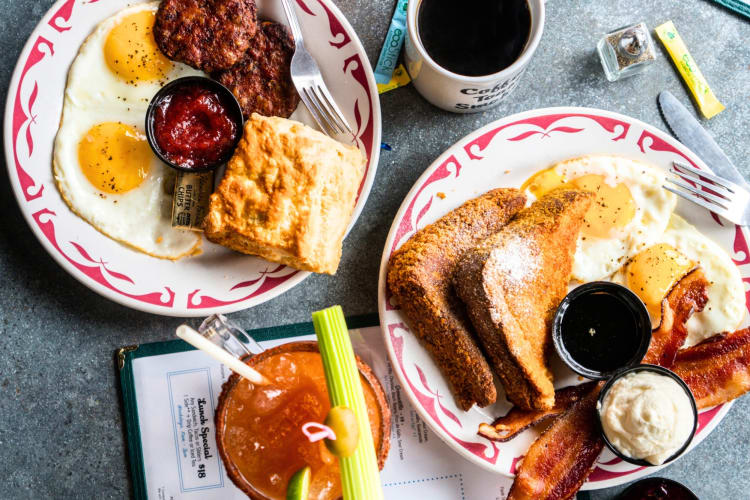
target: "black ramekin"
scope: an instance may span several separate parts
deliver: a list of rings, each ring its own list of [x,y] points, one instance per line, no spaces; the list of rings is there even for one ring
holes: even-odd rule
[[[171,167],[181,171],[196,173],[211,171],[228,161],[232,156],[237,145],[242,137],[243,123],[242,109],[237,99],[229,89],[217,81],[206,77],[196,76],[189,76],[172,81],[161,88],[150,101],[146,114],[145,123],[146,134],[149,145],[158,158]],[[228,111],[237,125],[239,132],[234,143],[227,153],[214,163],[198,167],[184,167],[169,160],[162,151],[154,135],[154,115],[159,104],[166,97],[175,92],[181,87],[197,84],[209,89],[226,98],[225,102],[231,107]]]
[[[605,380],[622,369],[638,365],[646,354],[650,343],[652,330],[650,317],[646,307],[637,295],[624,286],[612,282],[596,281],[581,285],[574,289],[562,300],[554,315],[552,329],[552,338],[555,349],[560,357],[568,367],[578,374],[589,379],[598,380]],[[575,360],[565,347],[562,338],[562,321],[572,303],[588,294],[594,293],[608,293],[620,299],[624,306],[629,308],[636,322],[636,330],[638,345],[633,356],[620,366],[614,366],[605,371],[594,370],[581,364]]]
[[[616,500],[641,500],[653,497],[633,496],[639,490],[637,489],[650,486],[657,487],[661,485],[667,485],[674,489],[668,493],[674,494],[676,492],[681,496],[675,497],[670,497],[662,496],[658,497],[654,496],[654,500],[660,500],[670,498],[674,500],[699,500],[697,496],[689,488],[678,482],[667,478],[657,477],[649,477],[635,482],[630,485],[620,493]]]
[[[600,425],[601,434],[607,447],[618,457],[625,461],[636,465],[649,467],[657,465],[649,462],[643,459],[636,459],[625,455],[621,452],[610,442],[605,433],[601,421],[601,414],[600,410],[604,404],[604,400],[608,392],[616,381],[629,373],[643,371],[648,371],[669,377],[676,381],[685,392],[689,399],[692,407],[693,427],[689,436],[681,447],[671,456],[662,463],[658,465],[664,465],[678,458],[688,447],[692,441],[697,430],[698,422],[698,412],[694,397],[691,391],[685,382],[676,374],[670,370],[657,365],[643,364],[622,370],[610,378],[602,388],[599,395],[597,409],[597,419]]]

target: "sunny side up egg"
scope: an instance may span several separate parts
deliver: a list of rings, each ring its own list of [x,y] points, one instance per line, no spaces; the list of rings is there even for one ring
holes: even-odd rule
[[[596,193],[596,198],[587,214],[577,242],[573,265],[572,279],[583,283],[607,278],[620,268],[628,259],[655,242],[663,234],[676,203],[676,196],[662,188],[665,176],[663,172],[650,165],[622,157],[601,155],[577,158],[560,162],[533,175],[520,188],[533,200],[558,187],[565,186],[588,190]]]
[[[202,239],[198,233],[171,228],[173,171],[153,154],[146,140],[144,126],[146,110],[152,97],[166,82],[185,76],[204,74],[185,65],[168,60],[158,49],[152,33],[158,2],[149,2],[126,8],[99,24],[95,30],[83,43],[70,69],[65,92],[61,124],[56,137],[53,155],[54,176],[62,197],[73,211],[101,232],[113,239],[155,257],[174,259],[197,252]]]
[[[733,261],[722,248],[680,217],[673,214],[666,230],[657,243],[636,255],[613,276],[612,280],[628,287],[644,301],[655,324],[659,323],[661,312],[661,302],[671,289],[684,275],[699,265],[709,283],[707,290],[708,302],[702,312],[693,314],[687,323],[688,335],[684,346],[691,346],[717,333],[733,331],[740,325],[745,313],[745,289],[740,273]]]

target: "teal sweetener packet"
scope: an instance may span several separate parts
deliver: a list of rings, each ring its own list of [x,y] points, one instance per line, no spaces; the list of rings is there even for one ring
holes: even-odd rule
[[[386,84],[390,81],[400,53],[406,34],[406,28],[407,8],[408,0],[398,0],[397,5],[390,24],[384,44],[381,50],[377,64],[375,68],[375,79],[378,84]]]

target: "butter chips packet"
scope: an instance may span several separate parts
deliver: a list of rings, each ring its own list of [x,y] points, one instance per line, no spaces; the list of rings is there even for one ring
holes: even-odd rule
[[[384,84],[377,83],[378,92],[380,95],[391,90],[407,85],[411,80],[403,64],[399,64],[399,65],[393,72],[392,78],[388,83]]]
[[[381,50],[374,72],[376,83],[386,85],[392,80],[392,75],[397,63],[398,59],[406,34],[406,25],[408,0],[398,0],[386,37],[385,42]]]
[[[177,175],[174,189],[172,213],[172,228],[203,232],[203,221],[209,211],[209,203],[214,184],[214,172],[189,172],[179,171]]]
[[[709,87],[697,64],[689,52],[671,20],[655,28],[657,35],[665,47],[686,84],[689,88],[700,111],[706,119],[710,119],[725,109]]]

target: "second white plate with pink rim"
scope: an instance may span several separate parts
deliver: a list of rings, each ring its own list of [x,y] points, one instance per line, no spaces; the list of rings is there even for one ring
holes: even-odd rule
[[[624,156],[650,163],[666,170],[674,159],[686,161],[704,170],[707,166],[687,148],[665,133],[636,119],[603,110],[570,107],[533,110],[500,119],[464,137],[442,154],[420,177],[404,200],[391,226],[382,257],[379,281],[379,311],[382,331],[392,364],[402,386],[415,408],[436,434],[462,456],[479,466],[505,476],[514,477],[517,462],[539,434],[531,428],[507,443],[494,442],[476,434],[478,425],[505,414],[510,407],[501,390],[496,405],[482,409],[475,407],[466,412],[457,407],[448,385],[430,356],[411,332],[401,311],[389,301],[385,279],[388,260],[393,252],[418,230],[464,202],[494,187],[518,187],[533,173],[557,161],[586,154],[607,154]],[[734,260],[745,282],[750,281],[750,257],[747,235],[743,229],[719,218],[699,207],[680,201],[676,212],[723,247]],[[659,467],[643,468],[624,462],[605,449],[583,489],[599,489],[618,485],[655,472]],[[699,418],[699,427],[690,449],[706,438],[729,411],[731,403],[701,411]],[[582,382],[558,360],[552,363],[557,388]],[[742,326],[749,323],[747,315]]]

